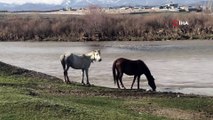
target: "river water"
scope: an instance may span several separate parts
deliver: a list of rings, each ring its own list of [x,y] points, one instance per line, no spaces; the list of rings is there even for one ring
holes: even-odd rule
[[[113,80],[111,68],[114,60],[121,57],[132,59],[141,59],[147,64],[156,80],[157,91],[165,91],[180,92],[190,94],[208,95],[213,97],[213,41],[209,40],[198,40],[194,41],[165,41],[157,42],[159,41],[151,42],[0,42],[0,61],[21,67],[45,73],[61,78],[63,78],[63,71],[59,59],[60,55],[66,52],[70,52],[78,54],[86,53],[94,49],[100,49],[101,51],[103,61],[92,63],[89,72],[90,83],[95,85],[109,87],[115,87]],[[69,69],[69,76],[72,81],[81,82],[81,70],[77,70]],[[127,76],[125,75],[123,79],[125,87],[130,88],[133,77]],[[144,76],[141,79],[141,88],[150,89]]]

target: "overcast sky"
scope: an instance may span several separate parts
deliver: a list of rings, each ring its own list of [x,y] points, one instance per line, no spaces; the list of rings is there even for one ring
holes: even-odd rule
[[[40,3],[53,4],[60,4],[65,0],[0,0],[0,2],[7,3],[23,4],[26,3]]]
[[[0,0],[0,2],[7,3],[23,4],[26,3],[39,3],[54,4],[60,4],[64,1],[66,0]],[[201,0],[181,0],[179,1],[184,1],[189,3],[190,2],[203,1]],[[176,2],[179,0],[165,0],[166,2],[171,1],[175,1]],[[158,1],[156,0],[146,0],[149,1]],[[110,0],[112,1],[114,0]],[[131,0],[133,1],[135,0]]]

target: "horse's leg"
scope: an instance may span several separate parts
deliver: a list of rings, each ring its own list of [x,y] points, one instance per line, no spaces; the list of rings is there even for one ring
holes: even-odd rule
[[[119,79],[119,77],[117,80],[117,86],[120,90]]]
[[[119,79],[120,73],[118,70],[116,78],[117,83],[117,87],[120,89],[119,81],[120,77]]]
[[[82,85],[85,85],[84,80],[84,69],[82,69]]]
[[[65,83],[68,83],[69,81],[68,74],[68,70],[69,68],[68,65],[66,69],[65,67],[64,73],[64,77]]]
[[[88,75],[88,69],[85,70],[86,72],[87,84],[88,85],[90,85]]]
[[[120,88],[119,81],[117,81],[117,85],[120,90]]]
[[[138,85],[138,89],[140,89],[140,76],[138,76],[138,81],[137,79]]]
[[[121,73],[119,77],[121,79],[119,79],[122,87],[125,89],[126,89],[122,81],[123,73]]]
[[[68,74],[69,67],[67,66],[66,70],[65,71],[66,77],[66,81],[64,81],[68,84],[71,83],[69,79]]]
[[[137,76],[135,75],[133,79],[132,86],[131,84],[131,89],[132,89],[135,82]]]
[[[67,72],[68,71],[64,70],[64,82],[67,83]]]

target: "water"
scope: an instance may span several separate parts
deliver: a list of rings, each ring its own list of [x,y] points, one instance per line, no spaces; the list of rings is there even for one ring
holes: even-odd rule
[[[180,92],[189,94],[194,93],[192,94],[208,95],[213,96],[213,49],[213,41],[203,40],[199,40],[195,41],[175,41],[153,42],[0,42],[0,61],[2,61],[14,65],[33,70],[45,73],[61,78],[63,78],[63,72],[62,67],[59,60],[59,56],[65,52],[71,52],[79,54],[86,53],[94,49],[101,49],[103,62],[96,62],[92,63],[89,73],[90,83],[101,86],[112,87],[116,87],[113,81],[111,68],[114,60],[120,57],[123,57],[131,59],[142,59],[147,64],[156,80],[157,90],[160,91],[167,91]],[[70,69],[69,72],[70,79],[77,82],[81,82],[81,70],[76,70]],[[131,83],[133,78],[125,75],[123,79],[124,83],[127,88],[130,88]],[[141,88],[150,89],[144,76],[141,79]]]

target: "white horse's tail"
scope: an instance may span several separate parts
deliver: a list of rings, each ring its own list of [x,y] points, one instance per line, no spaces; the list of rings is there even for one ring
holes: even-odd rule
[[[66,67],[65,62],[65,55],[61,55],[60,58],[61,63],[63,68],[64,71],[65,69],[65,65]]]

